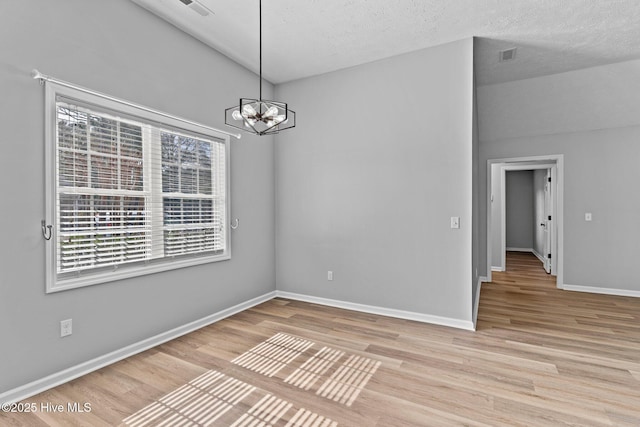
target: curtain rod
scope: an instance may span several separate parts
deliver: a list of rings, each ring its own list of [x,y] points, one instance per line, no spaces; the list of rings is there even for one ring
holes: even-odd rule
[[[56,83],[62,86],[82,91],[83,92],[123,104],[168,118],[186,123],[210,130],[240,139],[242,134],[235,134],[208,126],[179,117],[150,108],[111,96],[66,82],[41,73],[37,69],[33,69],[31,74],[34,79],[38,79],[42,82],[46,81]]]

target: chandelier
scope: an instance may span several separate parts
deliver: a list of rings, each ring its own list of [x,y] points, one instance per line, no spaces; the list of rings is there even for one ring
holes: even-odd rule
[[[260,54],[259,61],[260,65],[259,78],[260,88],[259,99],[247,98],[240,98],[239,105],[225,109],[225,124],[232,127],[259,135],[266,135],[275,134],[280,131],[295,127],[295,112],[289,109],[286,103],[262,99],[262,0],[259,0],[259,33]]]

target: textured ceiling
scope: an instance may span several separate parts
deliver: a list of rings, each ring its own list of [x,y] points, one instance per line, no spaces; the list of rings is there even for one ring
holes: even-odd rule
[[[481,85],[499,83],[640,58],[640,0],[274,0],[263,0],[263,76],[271,83],[280,83],[349,67],[473,36],[478,37],[475,62],[477,83]],[[214,13],[204,17],[177,0],[131,0],[248,68],[258,72],[258,0],[196,0]],[[514,61],[499,62],[499,50],[518,47]]]

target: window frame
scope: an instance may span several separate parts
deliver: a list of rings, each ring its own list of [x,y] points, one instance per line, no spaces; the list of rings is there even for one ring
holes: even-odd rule
[[[78,89],[48,81],[45,85],[45,213],[45,222],[53,225],[51,238],[46,245],[46,293],[51,293],[188,267],[231,259],[231,236],[229,223],[231,202],[230,197],[230,136],[209,127],[110,96],[91,91]],[[101,109],[122,114],[125,119],[134,118],[163,130],[183,132],[195,138],[200,135],[224,146],[225,183],[222,199],[224,203],[224,218],[221,225],[225,244],[221,253],[206,255],[167,256],[139,261],[129,264],[115,265],[109,268],[101,268],[97,271],[79,273],[73,277],[58,278],[57,266],[59,229],[57,206],[58,201],[57,128],[57,105],[58,97],[77,102],[81,105],[91,105]],[[151,234],[154,238],[159,235],[163,236],[160,245],[164,242],[164,222],[162,217],[151,220]],[[160,183],[151,184],[160,187],[160,191],[152,194],[149,199],[163,198],[161,175],[158,171],[152,171],[153,179],[160,177]],[[152,159],[147,159],[143,165],[145,175],[150,169]],[[149,156],[150,143],[143,144],[144,155]],[[151,179],[146,174],[144,179]]]

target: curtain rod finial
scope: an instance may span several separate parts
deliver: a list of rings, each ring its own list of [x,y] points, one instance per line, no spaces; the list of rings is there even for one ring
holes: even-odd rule
[[[31,73],[33,79],[38,79],[40,80],[40,84],[43,85],[45,81],[46,79],[47,81],[47,76],[46,76],[41,73],[36,69],[33,69]]]

